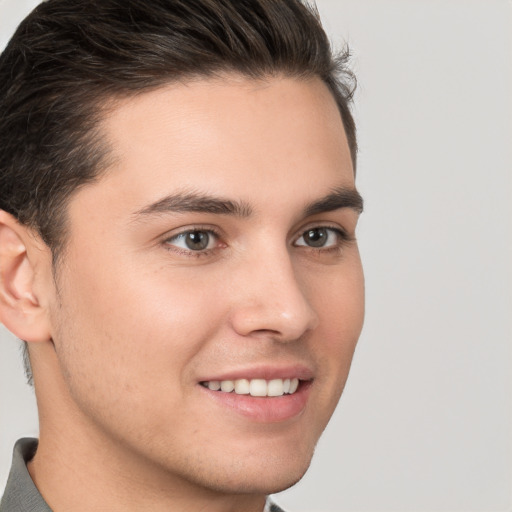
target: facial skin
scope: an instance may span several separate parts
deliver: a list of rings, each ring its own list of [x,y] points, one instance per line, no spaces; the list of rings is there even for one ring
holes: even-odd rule
[[[262,510],[265,495],[291,486],[306,472],[317,441],[334,410],[344,386],[363,319],[363,277],[355,235],[358,215],[352,164],[340,116],[332,96],[320,81],[279,78],[257,81],[234,76],[170,86],[119,102],[101,126],[111,145],[115,162],[100,180],[77,191],[69,203],[69,238],[54,280],[49,250],[41,246],[28,252],[34,269],[34,299],[44,312],[39,339],[30,345],[41,423],[40,446],[29,471],[53,510],[210,510]],[[203,383],[214,380],[302,378],[296,395],[254,398],[208,390]],[[206,245],[187,246],[185,232]],[[197,197],[212,211],[197,211]],[[317,237],[326,235],[325,246]]]

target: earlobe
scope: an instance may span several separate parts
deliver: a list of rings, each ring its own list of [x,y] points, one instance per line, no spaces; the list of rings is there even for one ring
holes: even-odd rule
[[[28,342],[47,341],[50,337],[46,313],[39,299],[34,291],[35,262],[30,259],[27,247],[30,237],[28,228],[19,224],[15,218],[4,211],[0,210],[0,321],[14,334],[19,338]]]

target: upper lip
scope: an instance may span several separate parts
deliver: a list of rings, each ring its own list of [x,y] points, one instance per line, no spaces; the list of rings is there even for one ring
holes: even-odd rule
[[[243,379],[265,379],[265,380],[298,378],[300,380],[312,380],[314,376],[313,370],[308,366],[300,363],[295,364],[281,365],[271,364],[252,365],[248,367],[232,369],[212,374],[199,379],[199,382],[232,380]]]

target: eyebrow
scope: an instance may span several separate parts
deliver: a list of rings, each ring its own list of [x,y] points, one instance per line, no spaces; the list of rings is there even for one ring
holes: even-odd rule
[[[203,213],[222,215],[233,215],[239,217],[249,217],[252,213],[252,208],[246,203],[242,201],[235,201],[224,198],[211,196],[194,192],[186,193],[171,194],[134,213],[136,217],[152,215],[164,213],[182,213],[186,212]]]
[[[315,215],[344,208],[348,208],[353,210],[360,215],[363,211],[364,201],[358,191],[354,188],[337,187],[331,193],[324,197],[307,205],[305,209],[305,215],[306,217]]]
[[[223,215],[231,215],[244,218],[251,216],[253,212],[252,206],[243,201],[236,201],[225,198],[212,196],[195,192],[170,194],[134,213],[135,217],[142,217],[167,213],[183,213],[187,212]],[[306,217],[343,208],[351,208],[359,214],[363,211],[363,199],[357,190],[353,188],[338,187],[324,197],[306,205],[304,212]]]

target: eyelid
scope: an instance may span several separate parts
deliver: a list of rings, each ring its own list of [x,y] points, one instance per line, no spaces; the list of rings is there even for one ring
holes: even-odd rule
[[[180,237],[184,237],[186,234],[197,231],[207,233],[216,240],[217,247],[221,239],[221,235],[218,230],[210,226],[193,225],[175,229],[162,237],[162,244],[168,249],[185,255],[198,256],[204,255],[216,250],[219,247],[208,248],[201,250],[194,250],[178,246],[172,242]]]
[[[322,222],[318,222],[310,223],[298,229],[294,238],[295,240],[299,238],[309,231],[316,229],[324,229],[333,231],[337,233],[341,237],[347,240],[353,238],[349,233],[349,231],[342,226],[338,224],[334,224],[330,222]]]
[[[207,232],[219,237],[223,236],[220,230],[215,226],[208,224],[187,224],[170,230],[166,232],[160,236],[161,240],[165,242],[165,241],[170,240],[179,236],[190,232],[199,231]]]
[[[319,222],[313,224],[307,225],[301,229],[299,233],[295,237],[292,245],[302,250],[312,251],[317,254],[332,252],[339,252],[349,243],[355,240],[355,236],[351,234],[343,227],[338,224],[334,225],[323,222]],[[316,229],[324,229],[329,232],[326,241],[326,245],[322,245],[318,246],[310,245],[305,242],[299,243],[300,239],[304,237],[307,232]],[[336,237],[334,241],[328,241],[332,236]]]

